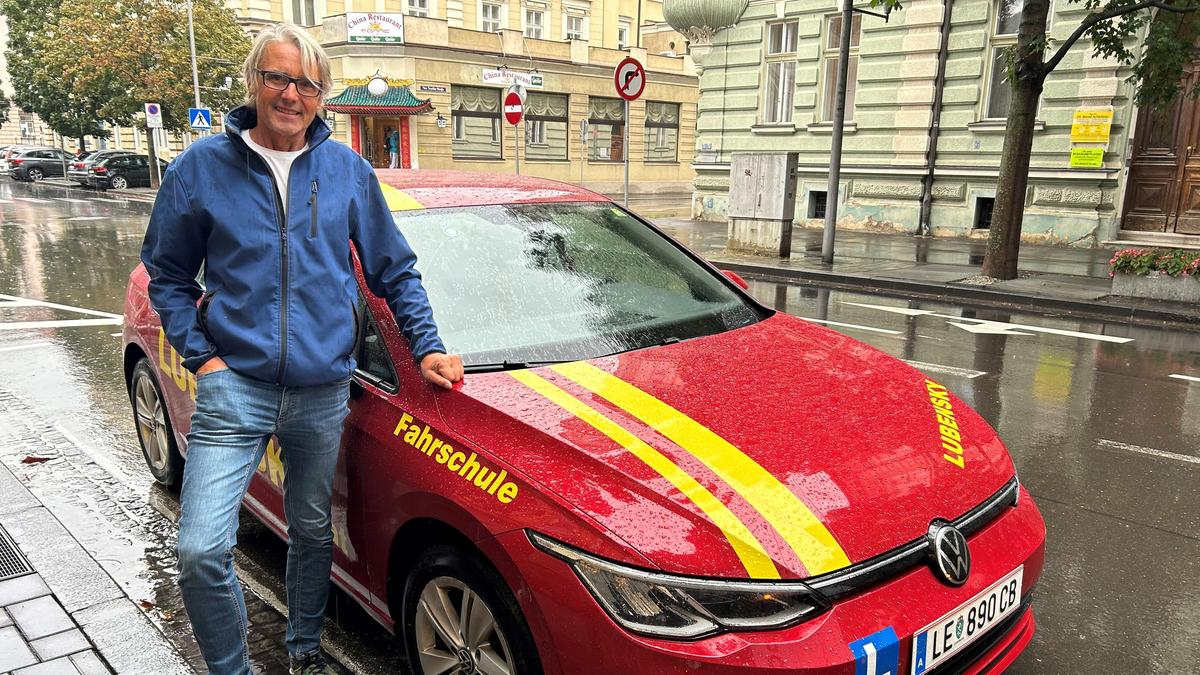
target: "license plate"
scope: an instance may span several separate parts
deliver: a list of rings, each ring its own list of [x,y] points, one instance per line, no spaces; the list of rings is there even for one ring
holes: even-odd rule
[[[970,644],[1019,608],[1020,604],[1023,566],[1020,566],[988,588],[946,615],[914,634],[913,642],[912,675],[918,675],[934,669]]]

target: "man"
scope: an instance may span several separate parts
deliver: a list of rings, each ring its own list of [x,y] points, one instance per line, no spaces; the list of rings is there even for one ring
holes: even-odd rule
[[[389,127],[386,132],[386,144],[389,155],[389,168],[394,169],[398,167],[399,149],[399,131]]]
[[[319,645],[332,559],[331,492],[347,404],[355,334],[357,288],[350,262],[350,241],[356,246],[370,291],[387,299],[426,381],[448,389],[463,377],[461,359],[445,354],[411,249],[395,227],[372,168],[352,150],[329,139],[330,130],[316,115],[332,84],[328,59],[308,33],[291,25],[273,25],[258,34],[244,68],[249,103],[226,115],[226,133],[199,140],[169,166],[157,197],[141,255],[150,276],[149,293],[169,340],[197,376],[197,399],[188,439],[178,546],[181,591],[197,640],[212,674],[249,673],[246,609],[232,563],[239,505],[271,434],[279,438],[285,471],[284,503],[289,539],[286,578],[289,618],[286,639],[294,673],[327,673]],[[205,290],[195,281],[203,263]]]

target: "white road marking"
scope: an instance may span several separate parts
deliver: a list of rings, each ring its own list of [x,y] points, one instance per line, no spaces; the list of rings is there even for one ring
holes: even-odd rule
[[[0,323],[0,330],[16,330],[73,327],[111,325],[120,325],[123,320],[120,316],[112,318],[44,321]]]
[[[983,325],[998,327],[1009,327],[1016,330],[1024,330],[1057,335],[1117,343],[1125,343],[1133,341],[1133,338],[1128,338],[1050,328],[1029,325],[995,321],[948,315],[932,314],[931,316],[948,319],[952,321],[968,321]]]
[[[99,201],[115,203],[124,203],[125,200],[100,197],[93,197],[91,201]]]
[[[0,294],[0,300],[5,300],[14,301],[24,305],[42,306],[50,308],[59,309],[90,315],[120,319],[121,315],[83,308],[46,302],[32,299]]]
[[[1189,376],[1180,374],[1172,374],[1168,377],[1189,381],[1196,382],[1200,382],[1200,377]]]
[[[58,201],[61,201],[75,203],[88,203],[88,200],[71,198],[58,197],[53,198]]]
[[[1105,448],[1122,450],[1190,463],[1196,464],[1200,464],[1200,457],[1179,454],[1136,445],[1127,444],[1103,439],[1097,441],[1099,446]]]
[[[1030,336],[1035,335],[1032,333],[1022,332],[1015,330],[1011,325],[971,324],[961,323],[953,321],[947,321],[948,324],[976,334],[990,334],[1007,335]]]
[[[912,360],[903,360],[908,364],[916,368],[925,372],[932,372],[945,374],[972,379],[988,374],[984,371],[981,371],[916,361]]]
[[[842,304],[850,305],[874,309],[901,314],[908,316],[915,316],[930,315],[936,313],[932,310],[913,309],[905,307],[877,305],[865,303],[849,302],[842,302]]]
[[[880,333],[895,335],[900,335],[902,331],[891,330],[840,322],[806,317],[798,317],[804,320],[825,325],[832,326],[842,327]]]
[[[77,216],[66,219],[72,221],[90,221],[103,220],[109,218],[106,216]]]
[[[51,203],[51,200],[45,199],[36,198],[20,197],[15,197],[12,199],[16,200],[29,202],[36,203]]]
[[[0,352],[7,352],[40,347],[49,345],[52,343],[45,341],[40,341],[36,342],[33,342],[10,346],[0,347]]]
[[[124,334],[122,333],[119,332],[115,333],[110,333],[110,337],[120,337]]]

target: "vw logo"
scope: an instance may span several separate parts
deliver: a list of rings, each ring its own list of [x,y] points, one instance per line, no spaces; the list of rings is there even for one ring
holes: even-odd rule
[[[931,556],[933,569],[942,580],[955,587],[963,585],[969,577],[971,566],[971,557],[966,538],[957,528],[945,521],[935,521],[931,524],[929,536],[932,546]]]
[[[459,663],[459,671],[465,675],[474,675],[478,673],[477,667],[474,659],[469,649],[465,648],[460,648],[456,653]]]

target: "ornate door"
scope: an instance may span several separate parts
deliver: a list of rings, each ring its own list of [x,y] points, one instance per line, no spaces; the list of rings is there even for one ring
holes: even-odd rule
[[[1200,235],[1200,103],[1182,93],[1171,106],[1161,111],[1146,110],[1140,115],[1135,134],[1133,153],[1131,158],[1122,228],[1128,230]],[[1193,63],[1184,79],[1182,91],[1190,91],[1200,80],[1200,63]]]

